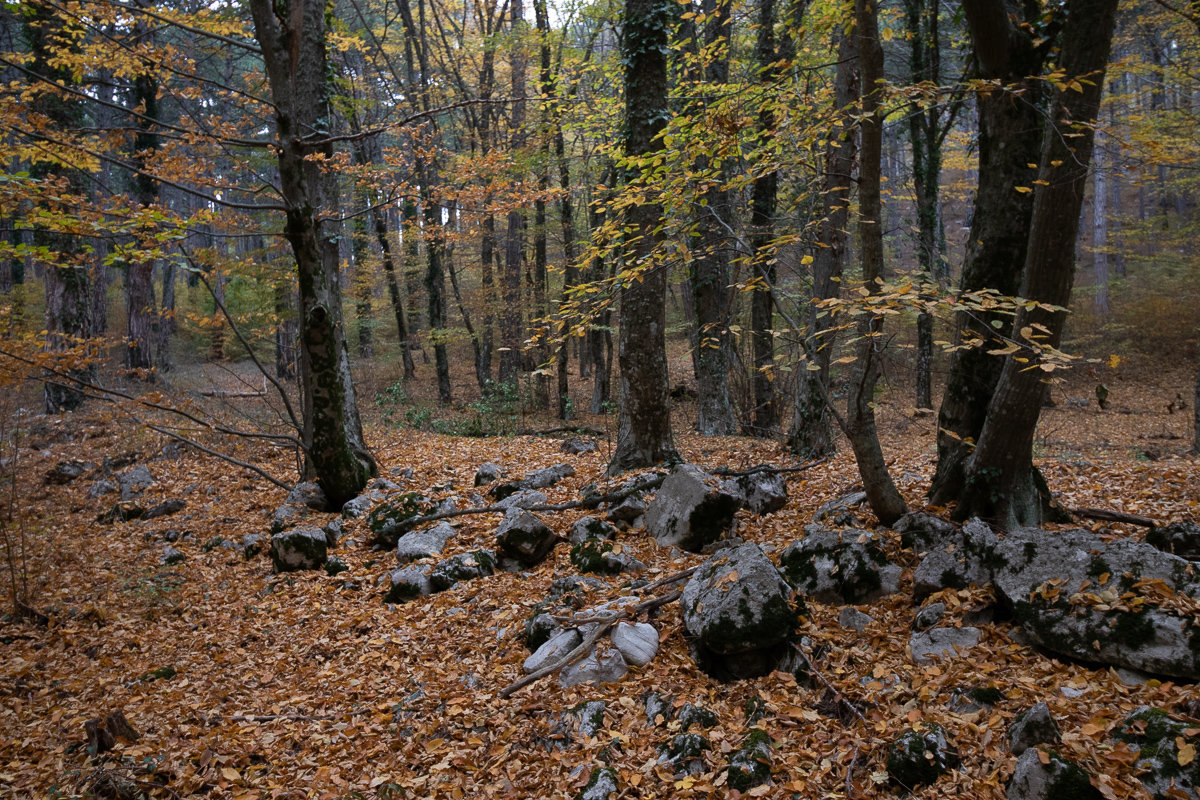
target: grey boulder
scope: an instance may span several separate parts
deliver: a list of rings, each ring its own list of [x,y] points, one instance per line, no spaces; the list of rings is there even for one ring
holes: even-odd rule
[[[952,657],[969,650],[978,643],[980,636],[979,629],[970,627],[956,628],[943,627],[915,632],[910,639],[910,649],[914,662],[920,665],[928,664],[936,658]]]
[[[327,562],[327,537],[323,530],[312,528],[297,528],[274,534],[271,539],[271,558],[276,572],[282,572],[319,569]]]
[[[459,582],[492,575],[495,571],[496,561],[495,556],[491,551],[480,550],[457,555],[438,563],[431,571],[429,577],[433,591],[438,592],[447,590]]]
[[[1061,739],[1061,732],[1048,707],[1043,701],[1036,704],[1018,716],[1010,726],[1008,732],[1009,747],[1012,753],[1019,756],[1029,749],[1038,745],[1058,743]]]
[[[1103,795],[1091,784],[1089,774],[1078,765],[1053,752],[1047,753],[1032,748],[1025,751],[1018,760],[1006,792],[1007,800],[1094,800],[1102,800]]]
[[[1146,534],[1146,541],[1155,547],[1168,553],[1193,560],[1200,559],[1200,524],[1187,521],[1179,521],[1160,528],[1153,528]]]
[[[522,667],[523,671],[528,674],[533,673],[555,662],[582,644],[583,639],[578,630],[572,628],[563,630],[552,636],[524,661]]]
[[[149,469],[144,465],[136,465],[117,475],[119,489],[122,501],[129,501],[141,494],[154,483],[154,479]]]
[[[387,577],[388,589],[383,602],[394,603],[402,603],[423,596],[428,596],[434,591],[430,578],[433,569],[433,565],[420,565],[414,564],[392,571]]]
[[[731,489],[740,497],[745,508],[757,515],[763,516],[781,510],[786,504],[788,497],[786,480],[782,474],[766,471],[761,471],[742,476],[727,482]]]
[[[613,648],[602,645],[580,660],[563,668],[559,674],[560,684],[565,688],[585,683],[600,684],[618,681],[626,675],[628,668],[620,652]]]
[[[325,511],[328,505],[327,497],[320,485],[315,482],[303,482],[296,485],[289,493],[285,501],[286,504],[302,505],[316,511]]]
[[[700,552],[704,547],[720,538],[732,529],[735,515],[741,504],[741,497],[732,492],[718,480],[698,467],[684,464],[677,467],[665,480],[645,512],[645,528],[662,545],[676,546],[690,552]]]
[[[619,622],[609,634],[614,647],[619,651],[626,662],[634,666],[642,667],[650,663],[657,654],[659,643],[658,631],[654,626],[647,623],[635,623]]]
[[[570,530],[568,538],[572,545],[579,544],[590,538],[603,539],[613,539],[617,534],[617,529],[610,523],[591,516],[585,516],[574,523]]]
[[[418,560],[440,554],[448,542],[456,533],[455,527],[443,521],[430,527],[405,534],[399,538],[395,552],[398,562],[403,565]]]
[[[882,546],[882,540],[878,533],[858,530],[833,531],[814,525],[806,526],[806,537],[788,546],[780,556],[780,568],[788,582],[803,594],[819,602],[842,605],[866,603],[897,591],[902,568],[889,562]]]
[[[790,586],[757,544],[749,543],[721,551],[703,563],[685,586],[680,600],[685,628],[694,641],[695,653],[703,668],[722,677],[747,678],[767,673],[774,669],[776,660],[793,637],[798,614],[790,601]]]
[[[536,565],[547,557],[559,540],[558,535],[533,514],[519,508],[509,508],[497,529],[496,534],[497,549],[501,557],[511,559],[526,567]]]

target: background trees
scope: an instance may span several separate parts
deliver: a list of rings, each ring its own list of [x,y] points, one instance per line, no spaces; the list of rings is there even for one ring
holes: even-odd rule
[[[293,329],[299,355],[298,434],[337,498],[352,496],[372,471],[356,420],[353,369],[369,391],[402,402],[435,395],[451,425],[499,431],[525,411],[619,413],[614,471],[674,459],[671,423],[714,434],[786,435],[796,455],[822,455],[835,448],[834,422],[851,438],[881,519],[900,511],[871,422],[879,398],[873,382],[914,384],[917,409],[940,400],[938,461],[931,499],[1015,521],[1033,520],[1013,483],[996,483],[995,470],[1026,473],[1044,380],[1057,373],[1065,334],[1094,356],[1107,355],[1083,335],[1092,324],[1137,348],[1128,320],[1150,313],[1174,331],[1181,352],[1194,346],[1196,321],[1185,308],[1154,308],[1156,296],[1195,296],[1194,220],[1195,22],[1154,3],[1134,3],[1115,16],[1114,64],[1102,93],[1096,64],[1071,61],[1102,46],[1070,40],[1071,21],[1102,7],[970,0],[960,16],[919,0],[850,9],[836,2],[708,2],[691,5],[523,4],[509,0],[408,0],[399,4],[335,3],[322,13],[299,1],[284,7],[90,2],[67,6],[44,0],[6,10],[0,118],[9,173],[0,185],[0,290],[19,298],[26,271],[45,287],[31,299],[65,372],[94,385],[105,362],[149,379],[204,349],[235,360],[246,350],[227,328],[235,322],[250,348],[276,349],[285,374]],[[1090,301],[1070,319],[1004,297],[1066,306],[1075,282]],[[1098,170],[1086,166],[1093,103],[1103,103]],[[69,408],[83,399],[69,379],[47,389],[48,408]],[[348,359],[342,303],[352,302],[359,362]],[[616,409],[607,397],[615,333],[621,386]],[[109,287],[119,280],[124,313],[107,315]],[[980,480],[1010,500],[983,503]],[[204,278],[175,288],[175,267]],[[1020,447],[996,438],[1022,430]],[[1071,152],[1046,151],[1056,136]],[[877,38],[861,26],[877,17]],[[1014,452],[1019,468],[994,454]]]

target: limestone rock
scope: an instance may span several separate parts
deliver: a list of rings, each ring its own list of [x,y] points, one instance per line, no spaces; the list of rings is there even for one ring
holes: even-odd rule
[[[179,499],[170,499],[148,508],[142,516],[142,520],[147,520],[170,515],[177,513],[186,507],[186,501]]]
[[[1145,540],[1153,546],[1168,553],[1193,560],[1200,559],[1200,524],[1187,521],[1179,521],[1160,528],[1152,528],[1146,535]]]
[[[328,503],[325,493],[317,482],[303,482],[296,485],[289,493],[285,501],[286,504],[303,505],[314,511],[326,511]]]
[[[536,565],[547,557],[559,540],[557,534],[533,514],[518,508],[509,508],[506,513],[496,532],[497,549],[502,557],[514,559],[525,567]]]
[[[488,462],[481,465],[477,470],[474,479],[474,485],[477,487],[489,484],[499,479],[503,473],[503,469],[500,465],[490,462]]]
[[[1061,739],[1060,729],[1044,701],[1036,704],[1018,716],[1008,729],[1008,739],[1011,752],[1019,756],[1029,749],[1038,745],[1058,743]]]
[[[570,561],[580,572],[604,575],[615,575],[628,572],[639,572],[646,569],[646,565],[629,554],[609,540],[590,538],[571,547]]]
[[[589,538],[604,539],[613,539],[617,534],[617,530],[614,526],[607,522],[591,516],[586,516],[573,523],[569,533],[569,542],[573,545],[578,544]]]
[[[432,503],[424,496],[414,491],[391,496],[366,512],[365,521],[368,528],[374,534],[374,543],[378,546],[388,548],[395,547],[400,537],[412,527],[410,520],[428,513],[432,510]],[[368,494],[355,499],[352,503],[370,495]],[[347,509],[343,507],[343,516],[347,516]],[[381,501],[384,496],[379,492]]]
[[[490,493],[496,500],[500,501],[520,491],[540,489],[552,486],[563,479],[575,475],[574,466],[564,462],[553,466],[535,471],[521,479],[498,484],[491,489]]]
[[[914,573],[914,595],[918,600],[945,588],[962,589],[972,585],[985,586],[991,582],[993,570],[1002,562],[997,550],[1000,541],[988,525],[977,519],[972,519],[963,525],[961,530],[941,531],[938,536],[924,540],[927,545],[914,547],[923,558]]]
[[[745,508],[757,515],[762,516],[778,511],[786,505],[788,497],[786,480],[782,474],[764,471],[742,476],[728,482],[735,493],[739,495]]]
[[[920,609],[915,616],[912,625],[913,631],[924,631],[932,628],[940,622],[944,616],[946,611],[946,604],[941,602],[936,602],[927,605]]]
[[[469,580],[494,574],[496,562],[495,556],[491,551],[480,550],[457,555],[443,561],[434,566],[429,577],[433,591],[438,592],[447,590],[457,583],[465,580]]]
[[[687,775],[699,775],[705,771],[704,760],[704,752],[709,749],[709,742],[703,735],[692,733],[680,733],[673,737],[670,741],[659,748],[658,764],[673,768],[676,777]]]
[[[892,742],[888,749],[886,764],[888,776],[903,789],[910,790],[918,786],[931,783],[951,769],[957,769],[961,762],[958,750],[950,740],[946,731],[938,724],[928,724],[919,729],[910,729],[904,732]]]
[[[344,525],[344,518],[340,517],[335,517],[322,526],[322,530],[326,535],[328,546],[332,548],[337,546],[343,533]]]
[[[1151,674],[1200,679],[1200,654],[1192,616],[1158,604],[1152,599],[1135,608],[1109,606],[1105,599],[1115,600],[1124,592],[1140,593],[1136,585],[1141,581],[1161,581],[1165,588],[1200,600],[1200,571],[1188,560],[1163,552],[1142,541],[1123,539],[1106,541],[1087,531],[1045,531],[1029,529],[1009,532],[996,549],[999,563],[993,575],[998,594],[1011,605],[1014,619],[1032,642],[1056,653],[1083,660],[1132,669]],[[1075,604],[1069,600],[1082,590],[1097,597],[1096,603]]]
[[[910,639],[910,649],[915,663],[922,665],[930,663],[937,657],[952,657],[965,652],[978,643],[980,636],[980,629],[968,627],[958,628],[941,627],[914,633]]]
[[[627,663],[639,667],[645,667],[657,654],[659,643],[658,631],[653,625],[646,623],[634,623],[620,622],[615,626],[610,635],[613,645],[621,654]]]
[[[428,596],[434,591],[430,578],[433,569],[433,565],[422,565],[414,564],[403,568],[392,571],[388,576],[388,590],[384,598],[384,602],[391,603],[402,603],[423,596]]]
[[[771,767],[770,759],[771,753],[771,737],[762,729],[753,729],[747,734],[741,746],[731,755],[727,783],[730,788],[743,793],[758,786],[765,784],[770,779]]]
[[[813,523],[827,522],[837,526],[851,526],[857,522],[853,511],[867,502],[867,495],[865,491],[855,491],[830,501],[822,505],[813,515]]]
[[[959,529],[956,525],[926,512],[908,512],[892,525],[893,530],[901,534],[901,543],[903,547],[919,551],[925,551],[937,546],[958,533]]]
[[[577,796],[577,800],[609,800],[618,792],[617,771],[611,767],[594,767],[590,775],[587,783]]]
[[[840,611],[838,621],[840,626],[846,629],[851,629],[860,634],[870,623],[875,621],[873,617],[850,606],[846,606]]]
[[[788,582],[803,594],[823,603],[844,605],[865,603],[896,592],[902,568],[889,562],[883,549],[881,537],[877,533],[857,530],[834,531],[812,525],[806,527],[806,537],[788,546],[780,556],[780,569]]]
[[[323,531],[313,528],[297,528],[274,534],[271,539],[271,556],[276,572],[318,569],[324,565],[327,559],[327,538]]]
[[[590,739],[603,729],[604,721],[607,705],[604,701],[596,700],[580,703],[568,712],[568,716],[573,720],[576,732],[581,738]]]
[[[1053,752],[1045,754],[1047,763],[1042,762],[1043,755],[1039,750],[1032,748],[1025,751],[1018,760],[1006,793],[1007,800],[1102,800],[1103,796],[1091,783],[1087,772],[1076,764]]]
[[[1125,743],[1139,754],[1133,768],[1154,800],[1174,799],[1185,797],[1194,800],[1200,796],[1200,759],[1192,758],[1185,766],[1180,763],[1180,742],[1195,748],[1200,746],[1200,736],[1186,734],[1192,728],[1188,723],[1172,717],[1160,709],[1143,705],[1127,717],[1114,733],[1114,738]]]
[[[545,504],[549,498],[544,493],[531,489],[524,489],[507,496],[495,504],[500,507],[506,509],[513,508],[528,509],[534,506]]]
[[[252,533],[247,533],[242,538],[242,552],[245,560],[249,561],[261,553],[266,549],[265,538],[262,534]]]
[[[62,485],[69,484],[96,467],[95,463],[76,460],[66,460],[59,463],[45,473],[45,483],[53,485]]]
[[[625,498],[606,511],[606,518],[612,522],[625,523],[632,525],[645,514],[647,506],[643,496],[639,493]]]
[[[583,639],[578,630],[574,629],[563,630],[552,636],[523,662],[522,669],[527,674],[531,674],[561,658],[581,644]]]
[[[294,526],[306,520],[311,512],[306,506],[297,504],[285,504],[278,507],[273,514],[271,519],[270,530],[272,534],[278,533]]]
[[[410,532],[400,537],[397,543],[396,552],[397,560],[401,565],[432,556],[439,555],[456,532],[455,528],[446,522],[442,521],[430,527],[417,531]]]
[[[677,466],[665,480],[646,510],[645,527],[660,544],[675,546],[690,552],[700,552],[704,546],[716,540],[731,530],[736,512],[741,504],[741,498],[732,493],[715,478],[694,465]]]
[[[560,672],[559,679],[562,686],[566,688],[584,683],[603,684],[617,681],[624,677],[628,668],[621,654],[615,649],[602,645],[580,660],[563,668]]]
[[[564,454],[573,455],[579,455],[597,451],[597,444],[595,440],[576,437],[564,440],[560,448]]]
[[[779,572],[756,544],[748,543],[721,552],[705,561],[685,586],[680,600],[685,628],[694,639],[702,666],[713,672],[727,672],[729,677],[742,678],[764,674],[774,668],[773,661],[792,639],[798,614],[789,601],[790,588]],[[715,657],[713,663],[705,664],[704,658]]]
[[[137,465],[126,470],[117,476],[119,489],[122,501],[129,501],[141,494],[154,483],[154,478],[146,465]]]

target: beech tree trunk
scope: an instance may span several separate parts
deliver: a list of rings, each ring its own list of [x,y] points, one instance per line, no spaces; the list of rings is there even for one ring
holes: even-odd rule
[[[155,351],[162,335],[159,329],[162,321],[156,306],[153,277],[155,261],[147,258],[139,258],[127,264],[126,281],[126,336],[125,367],[145,382],[155,381]],[[141,109],[141,116],[133,121],[135,128],[133,162],[144,167],[152,152],[158,147],[158,135],[152,128],[153,122],[158,119],[158,81],[152,69],[146,68],[133,79],[132,107]],[[158,202],[158,183],[144,172],[133,176],[135,199],[144,208],[148,208]],[[150,38],[145,16],[139,14],[135,26],[137,43],[148,45]],[[138,6],[144,5],[144,0],[138,0]]]
[[[883,52],[878,29],[878,7],[875,0],[855,0],[855,34],[859,44],[861,108],[861,148],[859,178],[859,229],[863,277],[867,290],[872,293],[880,291],[876,281],[884,275],[881,187],[881,169],[883,118],[880,110],[883,75]],[[876,427],[873,404],[875,387],[881,372],[882,338],[882,318],[876,315],[865,318],[859,327],[860,340],[847,402],[846,434],[851,443],[870,506],[882,524],[890,525],[907,511],[906,504],[894,484],[883,456]]]
[[[524,211],[515,207],[508,213],[506,234],[504,244],[504,267],[501,277],[503,304],[501,312],[501,348],[498,373],[500,383],[516,383],[521,369],[523,349],[521,279],[525,222]],[[510,143],[512,152],[518,153],[524,148],[526,139],[525,124],[526,64],[523,37],[525,26],[522,0],[511,0],[511,43],[512,98]]]
[[[1026,259],[1034,193],[1015,191],[1018,186],[1030,187],[1034,177],[1028,164],[1038,163],[1041,151],[1046,99],[1043,81],[1039,79],[1050,41],[1037,48],[1034,39],[1038,19],[1013,21],[1009,16],[1009,5],[1002,0],[965,0],[963,6],[982,78],[998,82],[998,89],[976,95],[979,125],[978,150],[978,180],[966,253],[960,283],[960,295],[990,289],[1005,297],[1017,296]],[[938,461],[930,493],[931,502],[944,506],[958,497],[963,487],[962,463],[970,454],[984,424],[987,407],[1003,367],[1003,360],[986,352],[1012,333],[1011,317],[985,312],[957,314],[955,344],[975,342],[975,346],[956,350],[951,357],[938,422]]]
[[[1096,143],[1094,153],[1092,227],[1092,248],[1094,288],[1095,293],[1094,306],[1096,314],[1102,318],[1110,314],[1109,287],[1108,228],[1108,167],[1105,151],[1105,135],[1102,130],[1095,133]]]
[[[671,431],[667,363],[665,348],[665,300],[667,269],[651,262],[663,213],[658,203],[643,201],[628,208],[626,215],[629,267],[641,273],[622,282],[618,360],[620,364],[620,414],[617,443],[607,471],[609,475],[678,458]],[[667,41],[677,6],[674,0],[626,0],[624,12],[624,40],[626,104],[625,155],[634,158],[655,152],[663,146],[656,136],[662,130],[668,112]],[[631,182],[641,180],[641,173],[633,170],[626,178]]]
[[[1034,190],[1034,206],[1020,296],[1043,305],[1019,308],[1014,325],[1016,340],[1025,346],[1020,352],[1006,357],[998,384],[987,408],[987,417],[974,451],[966,463],[964,486],[956,512],[956,517],[982,516],[1005,528],[1040,525],[1050,514],[1048,491],[1032,463],[1033,440],[1044,392],[1043,376],[1054,367],[1039,356],[1039,346],[1058,347],[1067,313],[1046,306],[1069,307],[1075,267],[1075,248],[1105,70],[1111,45],[1117,0],[1067,0],[1059,60],[1066,82],[1082,89],[1055,90],[1051,110],[1052,129],[1046,134]]]
[[[728,383],[730,341],[728,324],[729,302],[728,225],[731,219],[729,193],[725,186],[730,177],[726,160],[715,171],[708,157],[700,157],[695,166],[700,175],[711,174],[714,185],[701,196],[701,215],[698,220],[700,246],[692,261],[690,278],[697,326],[695,341],[698,406],[697,430],[703,435],[732,435],[737,429]],[[720,92],[728,81],[732,2],[728,0],[703,0],[702,11],[706,20],[704,31],[704,66],[705,94],[696,113],[703,114],[703,108],[717,102],[716,92]]]
[[[326,126],[329,117],[326,51],[326,6],[322,0],[292,0],[290,9],[265,0],[249,0],[256,37],[262,49],[276,117],[276,140],[281,192],[287,209],[284,231],[296,261],[299,288],[300,348],[307,467],[336,508],[359,494],[378,468],[362,436],[344,332],[335,232],[332,228],[337,195],[333,180],[311,156],[332,157]]]
[[[834,117],[842,120],[827,139],[823,180],[823,212],[817,235],[818,246],[814,249],[812,267],[813,301],[836,297],[847,257],[849,216],[858,130],[847,118],[847,111],[859,98],[858,51],[855,35],[840,33],[834,91]],[[807,314],[807,328],[804,347],[804,367],[796,377],[796,394],[788,440],[790,452],[803,459],[821,458],[835,452],[835,440],[827,402],[831,357],[835,336],[828,316],[818,316],[816,305],[810,304]]]
[[[75,237],[40,227],[34,231],[33,244],[47,248],[52,255],[43,266],[45,346],[52,351],[74,349],[95,335],[92,266],[87,255],[81,254]],[[62,34],[60,22],[48,5],[34,2],[27,7],[24,32],[30,48],[32,72],[67,86],[74,84],[70,68],[52,65],[52,42]],[[30,106],[64,132],[83,127],[83,113],[78,101],[66,95],[47,90],[34,95]],[[56,192],[85,198],[87,194],[82,174],[55,162],[44,161],[33,165],[30,171],[31,177],[60,185]],[[84,392],[72,384],[51,378],[44,385],[44,403],[47,414],[78,408],[84,400]],[[95,365],[65,370],[69,376],[93,383],[97,375]]]

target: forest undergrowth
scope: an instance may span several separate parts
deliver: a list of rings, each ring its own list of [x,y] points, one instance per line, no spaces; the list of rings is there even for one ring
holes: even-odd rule
[[[724,784],[728,754],[742,743],[755,702],[765,714],[757,724],[773,739],[772,782],[749,795],[809,798],[896,796],[884,768],[885,748],[898,731],[917,722],[938,722],[955,738],[964,765],[911,797],[1000,798],[1017,759],[1008,752],[1006,732],[1016,715],[1040,701],[1047,702],[1064,732],[1058,750],[1095,774],[1106,798],[1143,797],[1130,751],[1107,736],[1129,711],[1146,704],[1193,715],[1196,687],[1168,682],[1125,684],[1115,671],[1060,661],[1015,640],[1007,622],[984,623],[982,641],[968,655],[918,667],[908,653],[913,555],[885,530],[890,556],[906,568],[899,593],[861,608],[875,618],[860,634],[837,625],[838,608],[809,601],[801,626],[823,680],[805,687],[785,673],[724,685],[702,673],[689,656],[676,603],[661,609],[659,657],[614,684],[563,689],[550,677],[501,700],[498,691],[521,675],[523,624],[555,578],[575,573],[564,545],[529,573],[502,573],[402,605],[385,606],[380,578],[396,565],[393,553],[373,550],[362,520],[348,521],[338,554],[348,571],[274,574],[266,556],[247,561],[236,543],[247,533],[265,534],[284,491],[196,451],[162,454],[166,441],[96,407],[66,416],[23,419],[15,526],[29,543],[28,574],[38,618],[0,618],[0,795],[16,797],[119,796],[119,790],[159,797],[270,798],[574,798],[596,765],[615,768],[621,797],[739,797]],[[1169,366],[1129,365],[1108,374],[1109,408],[1098,409],[1093,379],[1081,370],[1053,391],[1055,406],[1044,411],[1037,441],[1038,464],[1063,505],[1125,511],[1163,521],[1200,520],[1200,471],[1189,449],[1191,413],[1167,407],[1192,386],[1189,372]],[[368,398],[359,398],[383,477],[413,470],[403,485],[439,498],[470,493],[478,465],[499,462],[513,475],[568,460],[577,474],[546,490],[552,503],[576,499],[582,486],[602,479],[611,445],[599,434],[596,452],[564,456],[557,436],[453,437],[408,428]],[[852,490],[859,480],[847,447],[827,463],[788,477],[790,500],[781,512],[761,518],[740,515],[737,534],[775,554],[802,534],[817,507]],[[60,486],[43,477],[61,461],[144,463],[155,478],[144,502],[183,499],[184,511],[148,521],[99,522],[114,496],[89,497],[90,476]],[[879,409],[885,453],[907,503],[920,510],[935,462],[935,417],[914,415],[895,387]],[[679,779],[656,758],[670,730],[647,725],[642,698],[649,691],[716,711],[704,773]],[[749,438],[703,438],[681,431],[676,440],[685,459],[709,468],[794,463],[779,445]],[[652,580],[703,560],[659,545],[637,530],[621,534],[619,545],[647,565]],[[119,710],[140,736],[98,756],[88,752],[85,722]],[[461,517],[446,555],[493,546],[498,514]],[[604,722],[592,738],[564,738],[559,715],[583,701],[607,700]],[[950,624],[991,601],[988,590],[940,592]],[[243,440],[236,452],[287,475],[292,456]],[[956,700],[969,689],[998,689],[1002,700],[967,711]],[[1142,528],[1091,523],[1084,526],[1112,536],[1142,536]],[[544,515],[560,534],[587,510]],[[587,598],[596,604],[623,593],[616,577]],[[170,538],[184,560],[163,564],[164,541]],[[854,704],[863,717],[838,713],[838,695]],[[859,528],[877,524],[865,507],[857,512]],[[604,431],[603,419],[582,417],[579,423]]]

